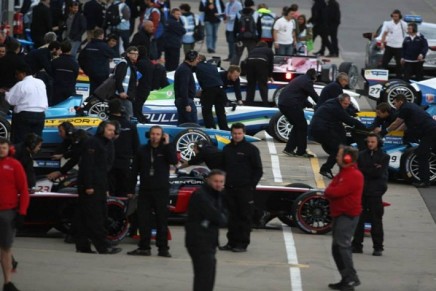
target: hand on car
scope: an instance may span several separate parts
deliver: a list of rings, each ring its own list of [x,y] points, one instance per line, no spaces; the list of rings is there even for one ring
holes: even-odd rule
[[[55,171],[53,172],[52,172],[47,175],[47,179],[52,180],[54,180],[60,177],[61,175],[62,177],[62,173],[59,171]]]

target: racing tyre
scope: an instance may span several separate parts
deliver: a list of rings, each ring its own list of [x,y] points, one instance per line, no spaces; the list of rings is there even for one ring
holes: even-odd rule
[[[351,90],[353,90],[357,87],[359,79],[359,72],[357,66],[355,65],[351,62],[344,62],[342,63],[341,63],[338,69],[339,72],[343,72],[348,74],[349,78],[349,83],[348,85]]]
[[[192,127],[196,128],[200,128],[201,126],[199,124],[195,123],[183,123],[177,126],[180,126],[178,127],[192,128]]]
[[[115,198],[107,198],[107,239],[114,242],[121,241],[126,236],[129,229],[129,223],[126,214],[126,207],[123,201]]]
[[[277,112],[276,114],[271,117],[268,128],[267,132],[275,139],[280,142],[284,143],[288,141],[288,139],[292,126],[288,121],[286,117],[280,112]]]
[[[292,213],[292,208],[291,211],[287,213],[279,214],[277,217],[281,222],[291,227],[296,226],[295,221],[293,218]],[[292,183],[285,186],[288,187],[305,188],[312,189],[312,187],[306,184],[302,183]]]
[[[2,137],[8,139],[10,138],[11,126],[9,122],[9,121],[4,118],[0,116],[0,137]]]
[[[394,108],[393,101],[396,96],[400,94],[401,94],[405,95],[408,101],[408,102],[415,103],[419,105],[421,104],[421,94],[416,91],[410,84],[399,82],[391,83],[391,85],[388,85],[384,91],[380,99],[380,102],[386,102],[393,108]]]
[[[180,154],[182,159],[188,161],[192,158],[195,154],[193,149],[196,142],[201,140],[205,140],[210,143],[211,143],[210,137],[206,133],[199,129],[194,128],[190,128],[180,132],[175,136],[174,141],[176,145],[176,149]]]
[[[99,101],[91,106],[88,111],[88,116],[101,118],[99,119],[103,120],[107,120],[108,119],[108,115],[106,111],[107,111],[108,107],[108,103]]]
[[[275,90],[273,94],[273,101],[276,107],[277,105],[278,107],[278,99],[280,95],[280,94],[283,90],[286,87],[284,86],[282,87],[280,87]]]
[[[328,83],[332,82],[336,79],[338,71],[337,66],[334,64],[324,64],[323,66],[322,64],[321,74],[321,78],[319,81],[326,83]]]
[[[332,219],[329,212],[329,203],[321,191],[315,191],[310,191],[300,195],[293,203],[292,208],[292,215],[295,222],[300,229],[305,232],[311,234],[324,234],[330,231],[332,227]]]
[[[419,172],[419,168],[418,163],[415,152],[414,150],[408,153],[405,158],[404,163],[404,172],[407,179],[414,181],[420,181],[418,174]],[[430,172],[430,183],[432,183],[436,181],[436,153],[432,152],[429,160]]]

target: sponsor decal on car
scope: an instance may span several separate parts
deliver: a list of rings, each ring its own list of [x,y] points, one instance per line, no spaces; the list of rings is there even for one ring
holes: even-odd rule
[[[99,118],[89,117],[72,117],[70,118],[45,119],[45,127],[56,127],[62,123],[65,122],[70,122],[75,126],[96,126],[102,122],[103,121]]]

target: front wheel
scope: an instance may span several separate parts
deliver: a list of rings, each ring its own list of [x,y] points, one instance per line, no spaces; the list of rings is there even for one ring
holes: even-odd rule
[[[283,223],[287,225],[292,227],[297,225],[296,224],[295,221],[292,215],[292,209],[289,209],[289,212],[279,214],[278,217],[279,220]],[[314,188],[310,186],[310,185],[302,183],[293,183],[286,185],[286,187],[305,188],[310,189]]]
[[[409,152],[405,158],[404,167],[404,171],[407,178],[413,181],[420,181],[419,174],[419,167],[417,159],[417,157],[414,150]],[[432,152],[429,160],[430,178],[430,183],[432,183],[436,181],[436,154]]]
[[[288,121],[286,117],[280,112],[277,112],[276,114],[271,117],[268,128],[267,132],[275,139],[280,142],[284,143],[288,141],[289,135],[292,128],[292,126]]]
[[[108,107],[108,103],[99,101],[91,106],[88,111],[88,115],[92,117],[97,117],[101,119],[102,120],[106,120],[109,118],[107,112]]]
[[[114,198],[107,198],[107,239],[114,242],[123,240],[126,235],[129,229],[129,224],[126,213],[126,207],[124,202],[118,199]]]
[[[275,90],[273,94],[273,99],[275,106],[278,106],[278,103],[279,97],[281,93],[285,87],[285,86],[281,87],[280,87]]]
[[[292,211],[292,215],[297,226],[303,231],[310,234],[324,234],[330,231],[332,227],[332,219],[329,212],[329,203],[328,201],[321,191],[309,191],[297,197],[297,199],[293,202]]]
[[[176,150],[180,153],[182,160],[188,161],[195,155],[194,148],[195,143],[202,140],[206,140],[209,143],[211,143],[210,137],[206,133],[199,129],[191,128],[179,132],[175,137],[174,142],[176,145]]]
[[[11,126],[9,122],[9,121],[4,118],[0,116],[0,137],[4,138],[9,139],[11,131]]]
[[[412,103],[416,103],[418,105],[422,104],[421,103],[421,96],[411,85],[406,83],[396,82],[386,88],[381,97],[380,102],[386,102],[393,108],[395,108],[393,102],[396,96],[401,94],[405,96],[408,102]]]

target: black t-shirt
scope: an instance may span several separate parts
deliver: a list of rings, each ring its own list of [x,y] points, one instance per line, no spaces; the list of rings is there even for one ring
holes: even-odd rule
[[[430,115],[420,107],[413,103],[404,103],[399,110],[398,117],[404,120],[407,128],[407,133],[412,135],[414,137],[418,138],[422,138],[427,132],[436,130],[436,121],[432,119]]]

